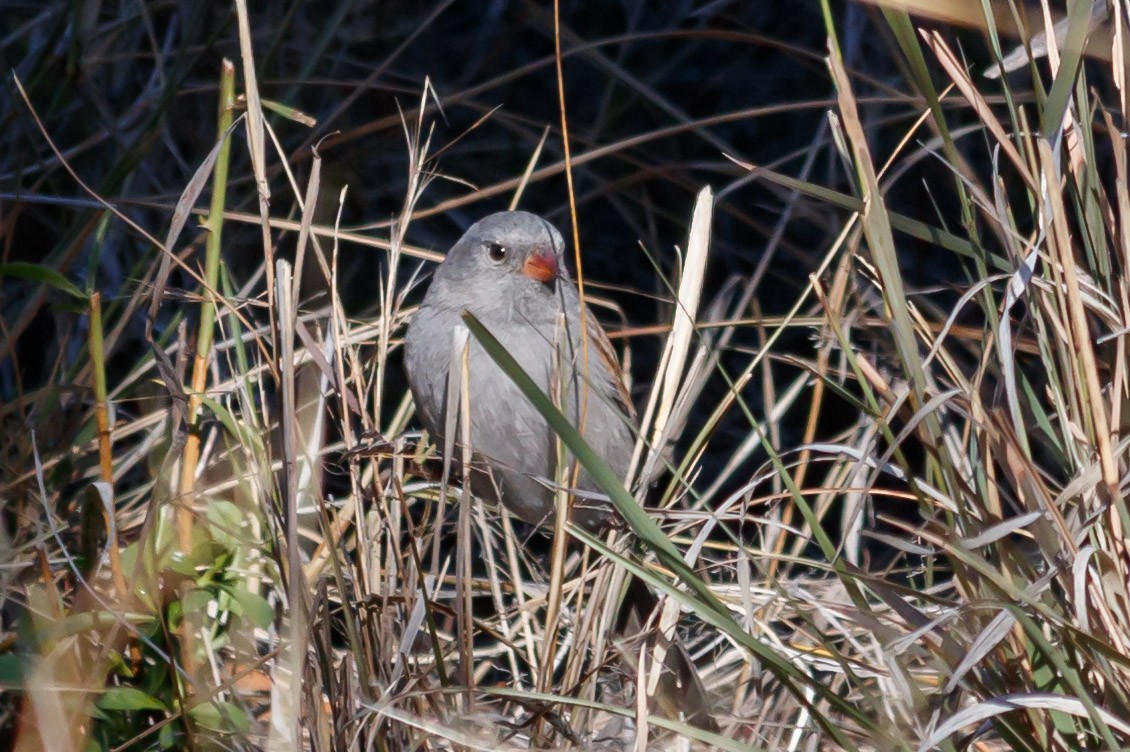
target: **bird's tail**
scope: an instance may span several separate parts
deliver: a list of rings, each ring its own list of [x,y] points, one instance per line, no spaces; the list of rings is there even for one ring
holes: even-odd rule
[[[667,649],[664,665],[655,694],[655,699],[661,713],[672,720],[681,720],[704,730],[717,731],[718,726],[714,717],[713,704],[702,683],[697,670],[681,640],[676,636]],[[621,605],[617,621],[617,633],[627,638],[640,635],[653,617],[659,602],[657,598],[642,580],[630,575],[624,600]],[[657,630],[652,630],[653,635],[640,644],[646,648],[654,644],[655,639],[662,639]]]

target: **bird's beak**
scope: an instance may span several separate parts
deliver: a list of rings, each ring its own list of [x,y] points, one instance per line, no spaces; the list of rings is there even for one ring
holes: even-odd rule
[[[522,270],[524,275],[540,283],[548,283],[558,278],[558,267],[556,259],[550,250],[544,251],[533,251],[524,262]]]

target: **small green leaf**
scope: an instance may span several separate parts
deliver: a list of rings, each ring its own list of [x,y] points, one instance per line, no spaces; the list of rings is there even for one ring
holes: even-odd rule
[[[215,731],[245,733],[250,727],[249,719],[246,714],[238,707],[228,702],[218,702],[215,701],[199,705],[190,709],[188,713],[200,726]]]
[[[24,685],[24,678],[29,674],[31,659],[27,656],[8,653],[0,656],[0,689],[16,689]]]
[[[214,541],[221,545],[233,548],[242,545],[246,544],[246,536],[241,540],[240,534],[244,520],[244,514],[237,505],[231,502],[222,500],[217,500],[209,503],[206,516],[209,530]]]
[[[263,451],[262,437],[254,432],[221,403],[205,395],[199,395],[203,404],[207,407],[227,430],[234,439],[245,445],[251,447],[257,454]]]
[[[195,558],[187,556],[180,552],[176,552],[171,556],[166,565],[171,572],[185,576],[195,578],[197,574],[197,562]]]
[[[137,711],[146,710],[162,711],[167,710],[167,706],[156,698],[134,687],[122,686],[116,686],[108,689],[99,700],[98,706],[105,710]]]
[[[240,612],[253,623],[262,628],[268,628],[274,620],[274,611],[266,599],[259,595],[251,592],[240,586],[226,587],[224,589],[238,605]]]
[[[264,108],[276,113],[288,119],[299,123],[308,127],[313,127],[317,124],[317,120],[308,114],[294,107],[270,100],[266,99],[260,99],[260,103]]]
[[[0,276],[10,276],[33,281],[45,284],[77,298],[85,300],[87,296],[77,286],[56,270],[39,265],[25,262],[11,262],[0,265]]]
[[[209,591],[197,588],[192,590],[182,598],[182,606],[184,613],[206,613],[210,604],[215,600],[214,595]]]
[[[184,611],[182,603],[179,599],[170,601],[166,607],[166,622],[169,629],[179,629],[183,619]]]
[[[177,743],[176,730],[173,724],[167,724],[162,726],[158,733],[158,742],[161,749],[171,749],[175,748]]]
[[[264,629],[268,628],[275,619],[275,611],[263,596],[246,589],[242,585],[231,587],[224,587],[225,592],[241,607],[237,609],[254,624]]]
[[[132,679],[136,678],[136,673],[131,664],[122,653],[116,650],[111,650],[108,657],[110,662],[110,670],[117,675],[126,679]]]

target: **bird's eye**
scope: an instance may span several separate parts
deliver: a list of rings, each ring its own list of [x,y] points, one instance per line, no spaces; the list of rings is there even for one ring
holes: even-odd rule
[[[488,246],[488,255],[491,260],[495,262],[501,262],[506,258],[507,250],[502,244],[492,242]]]

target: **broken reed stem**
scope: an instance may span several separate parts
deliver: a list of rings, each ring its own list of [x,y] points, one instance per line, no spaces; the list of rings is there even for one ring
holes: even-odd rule
[[[232,123],[235,101],[234,89],[235,73],[233,64],[225,58],[221,71],[217,138],[223,140],[214,168],[212,197],[206,227],[208,232],[205,261],[205,285],[202,291],[201,311],[188,405],[189,432],[185,446],[181,468],[180,490],[177,517],[178,543],[180,551],[187,554],[191,550],[193,521],[192,512],[196,469],[200,456],[199,413],[206,388],[208,360],[212,344],[215,319],[215,296],[213,292],[217,286],[227,179],[230,159],[231,140],[224,137]]]
[[[114,501],[112,444],[105,362],[101,297],[99,292],[93,292],[90,297],[88,344],[94,383],[95,403],[95,415],[98,438],[100,477],[110,488],[109,503],[103,503],[103,513],[106,526],[111,573],[114,587],[120,602],[124,603],[129,591],[123,574],[117,531]]]

